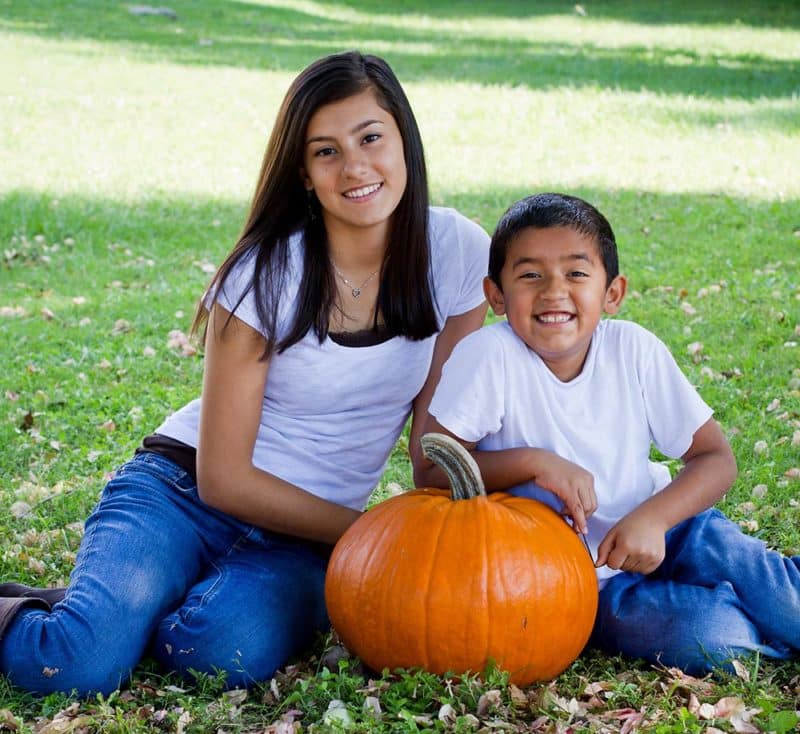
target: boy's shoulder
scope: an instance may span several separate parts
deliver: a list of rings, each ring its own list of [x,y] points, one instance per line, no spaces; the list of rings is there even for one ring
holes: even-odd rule
[[[473,369],[478,369],[480,365],[487,365],[494,369],[500,368],[508,358],[512,359],[521,351],[527,350],[526,345],[514,333],[507,321],[503,320],[491,324],[487,324],[463,337],[454,347],[453,354],[458,355],[458,359],[463,364],[469,364]]]
[[[595,336],[598,341],[612,345],[614,349],[638,348],[642,346],[652,346],[663,343],[659,337],[641,324],[628,320],[616,318],[605,318],[600,321],[596,329]]]

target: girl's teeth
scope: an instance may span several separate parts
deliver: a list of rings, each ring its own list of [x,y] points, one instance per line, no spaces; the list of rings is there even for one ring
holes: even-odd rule
[[[370,194],[379,189],[381,184],[375,184],[370,186],[369,186],[346,192],[345,192],[344,196],[348,198],[359,198],[364,197]]]

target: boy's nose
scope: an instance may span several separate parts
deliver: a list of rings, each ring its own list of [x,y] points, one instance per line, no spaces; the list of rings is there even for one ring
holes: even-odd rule
[[[546,278],[542,292],[542,297],[552,299],[561,298],[565,296],[567,291],[565,282],[560,278],[551,278]]]

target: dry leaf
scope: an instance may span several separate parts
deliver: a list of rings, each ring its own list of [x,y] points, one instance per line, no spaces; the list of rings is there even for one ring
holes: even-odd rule
[[[715,704],[714,709],[715,718],[720,718],[728,720],[731,724],[735,731],[741,734],[757,734],[761,730],[749,723],[752,716],[760,712],[760,709],[746,707],[742,699],[735,697],[726,697],[721,699]]]
[[[750,673],[748,669],[738,660],[733,660],[732,665],[734,669],[737,676],[741,679],[746,682],[750,682]]]
[[[0,709],[0,731],[15,732],[19,730],[19,725],[13,713],[7,709]]]
[[[491,689],[480,696],[477,707],[477,712],[478,716],[484,716],[487,714],[490,707],[499,707],[502,703],[501,692],[497,689]]]
[[[447,726],[454,726],[457,720],[458,715],[454,707],[451,704],[447,703],[440,707],[437,718]]]
[[[363,705],[364,711],[369,713],[374,719],[379,720],[382,718],[382,710],[379,699],[374,696],[366,696]]]

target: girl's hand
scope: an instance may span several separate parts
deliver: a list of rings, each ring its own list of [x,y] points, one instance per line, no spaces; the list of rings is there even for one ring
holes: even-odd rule
[[[598,509],[597,497],[595,492],[593,475],[578,465],[551,452],[536,449],[532,449],[536,454],[534,476],[530,478],[540,486],[556,495],[563,502],[562,513],[571,518],[575,531],[585,535],[588,531],[586,520]]]
[[[668,528],[641,507],[621,519],[608,533],[598,548],[596,567],[606,565],[610,568],[645,574],[651,573],[659,567],[665,556],[665,534]]]

